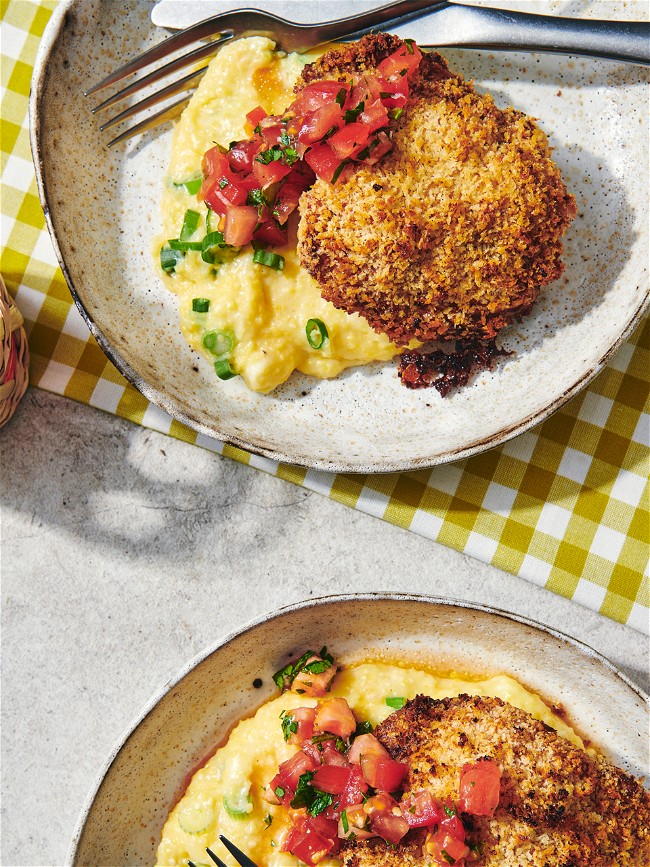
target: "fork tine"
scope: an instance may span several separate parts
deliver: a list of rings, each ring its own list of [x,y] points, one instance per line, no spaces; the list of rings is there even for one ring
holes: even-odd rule
[[[152,71],[119,91],[91,110],[93,114],[113,105],[145,87],[176,71],[216,53],[221,45],[232,38],[232,36],[221,36],[220,38],[198,48]]]
[[[84,92],[85,97],[119,81],[126,76],[139,71],[147,66],[192,43],[208,37],[215,36],[232,38],[234,32],[231,28],[215,32],[215,19],[213,18],[198,23],[167,38],[162,41],[115,70],[101,81]]]
[[[169,106],[164,108],[160,111],[144,119],[133,127],[129,128],[107,143],[108,148],[138,134],[146,131],[178,117],[189,102],[189,97],[185,97]]]
[[[228,867],[214,852],[212,852],[210,848],[206,848],[206,852],[214,863],[219,867]]]
[[[258,866],[225,837],[220,834],[220,839],[223,844],[233,856],[241,867],[256,867]]]
[[[206,72],[207,65],[189,74],[178,81],[170,83],[169,85],[135,103],[104,123],[99,128],[101,132],[116,124],[123,121],[144,110],[163,101],[167,98],[184,90],[189,90],[192,82]]]

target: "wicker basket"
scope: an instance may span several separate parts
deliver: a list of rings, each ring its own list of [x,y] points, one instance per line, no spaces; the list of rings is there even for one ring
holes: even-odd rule
[[[23,317],[8,293],[3,280],[0,275],[0,339],[1,343],[0,366],[0,428],[13,416],[17,406],[25,392],[28,384],[28,376],[29,356],[27,339],[23,326]]]

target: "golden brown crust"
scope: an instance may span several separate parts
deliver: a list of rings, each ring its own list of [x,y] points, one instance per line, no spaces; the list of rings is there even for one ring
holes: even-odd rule
[[[495,760],[501,771],[501,798],[493,819],[463,816],[468,844],[481,846],[482,852],[475,864],[485,867],[646,867],[650,862],[650,796],[637,781],[599,756],[594,757],[564,739],[546,725],[499,699],[464,696],[440,700],[419,696],[378,726],[376,735],[396,759],[410,764],[405,790],[427,788],[437,798],[457,797],[461,765],[485,756]],[[373,849],[352,843],[344,850],[344,867],[387,867],[399,864],[423,866],[426,862],[414,847],[396,853],[377,843]]]
[[[561,236],[575,214],[575,204],[551,158],[547,138],[532,119],[513,109],[498,110],[490,96],[475,93],[472,84],[451,73],[442,57],[434,52],[425,56],[412,82],[411,97],[404,113],[395,124],[393,150],[374,167],[359,167],[348,180],[332,185],[319,179],[300,199],[299,251],[302,264],[320,284],[323,296],[342,309],[362,314],[375,330],[388,334],[396,343],[467,337],[489,338],[531,309],[542,285],[558,278],[563,271]],[[397,38],[378,34],[325,55],[303,71],[304,82],[371,70],[401,43]]]

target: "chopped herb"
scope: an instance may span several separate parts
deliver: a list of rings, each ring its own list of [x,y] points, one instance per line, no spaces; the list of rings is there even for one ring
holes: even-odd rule
[[[386,697],[385,704],[390,707],[395,709],[399,709],[403,708],[406,703],[406,699],[402,697]]]
[[[445,849],[442,849],[441,852],[442,857],[450,864],[452,865],[456,863],[456,859],[451,856]]]
[[[413,46],[414,44],[414,40],[412,39],[406,39],[404,40],[406,47],[408,55],[409,54],[414,54],[414,50]]]
[[[457,815],[457,814],[456,810],[452,807],[447,806],[449,805],[444,805],[444,809],[445,813],[448,817],[452,817]]]
[[[283,154],[282,147],[275,145],[268,149],[258,154],[255,158],[257,162],[267,165],[274,161],[278,161],[282,159]]]
[[[285,789],[280,786],[277,786],[274,791],[277,797],[279,798],[283,798],[285,794]]]
[[[355,108],[346,110],[344,117],[346,125],[356,121],[357,117],[364,111],[365,106],[365,102],[361,101]]]
[[[267,197],[262,189],[253,189],[248,192],[246,203],[248,205],[252,205],[258,207],[269,204]]]
[[[391,119],[395,120],[399,119],[404,112],[404,108],[396,108],[389,110],[388,114]]]
[[[291,139],[286,130],[284,131],[283,131],[280,137],[280,143],[281,145],[286,147],[291,145]]]
[[[307,650],[298,660],[289,663],[279,670],[273,676],[273,680],[281,691],[290,688],[295,678],[305,667],[310,658],[317,655],[312,650]],[[329,662],[329,668],[333,663],[333,657],[327,653],[327,648],[323,647],[318,655],[325,661]],[[295,690],[300,693],[304,691]]]
[[[267,814],[264,818],[264,823],[267,828],[272,824],[273,818],[270,814]]]
[[[290,739],[291,735],[296,733],[298,729],[298,723],[294,716],[288,715],[284,715],[282,718],[281,724],[284,740],[287,741]]]
[[[335,171],[332,177],[331,184],[335,184],[339,177],[344,167],[349,164],[352,160],[347,159],[342,161]]]
[[[229,181],[225,178],[221,178],[218,183],[220,189],[222,189],[222,190],[229,185]]]
[[[192,298],[192,311],[199,313],[205,313],[209,311],[210,305],[210,300],[206,298]]]
[[[222,232],[215,231],[207,234],[202,241],[201,254],[203,261],[209,264],[214,264],[219,261],[218,256],[218,248],[227,248],[232,250],[234,248],[226,246]]]
[[[327,328],[323,322],[319,319],[309,319],[306,325],[306,335],[308,343],[313,349],[318,350],[322,349],[325,342],[329,337]],[[332,667],[330,663],[326,668]],[[321,669],[323,672],[325,669]]]
[[[335,102],[342,108],[347,96],[347,92],[346,88],[341,88],[338,92],[335,98]]]
[[[363,721],[358,723],[354,732],[350,740],[352,741],[355,738],[363,734],[372,733],[373,729],[372,724],[368,721]]]
[[[169,239],[168,244],[169,248],[173,250],[187,251],[191,250],[198,251],[202,251],[202,242],[183,241],[179,239]]]
[[[310,771],[300,775],[296,788],[295,794],[291,802],[291,807],[296,809],[310,806],[315,796],[315,790],[311,787],[310,783],[314,776],[315,771]]]
[[[316,816],[323,812],[334,803],[334,795],[316,790],[315,789],[316,796],[313,800],[309,810],[312,816]]]
[[[341,814],[341,821],[343,830],[345,834],[347,834],[349,830],[349,824],[347,816],[346,810],[343,810]]]
[[[259,135],[261,134],[261,125],[259,122],[256,127],[254,129],[254,134]]]
[[[405,76],[407,73],[407,69],[405,68],[400,71],[399,74],[401,77]]]

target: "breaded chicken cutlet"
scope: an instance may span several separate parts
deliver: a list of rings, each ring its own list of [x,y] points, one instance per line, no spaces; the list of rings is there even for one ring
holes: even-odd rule
[[[467,833],[466,844],[475,848],[476,860],[466,862],[484,867],[647,867],[650,863],[650,796],[636,780],[601,757],[588,754],[533,717],[497,698],[462,696],[440,700],[419,696],[386,719],[374,733],[396,760],[409,764],[404,792],[426,788],[438,799],[457,798],[461,765],[489,756],[501,771],[501,795],[493,819],[461,814]],[[342,855],[345,867],[393,867],[400,864],[421,867],[431,862],[422,853],[423,836],[417,837],[411,832],[395,850],[381,841],[346,843]]]
[[[498,109],[490,96],[476,93],[471,83],[450,72],[443,57],[433,52],[424,54],[417,71],[410,77],[411,89],[404,113],[391,123],[393,148],[376,166],[359,166],[348,179],[332,184],[320,179],[301,197],[298,245],[301,263],[320,285],[323,297],[350,313],[359,312],[376,331],[385,333],[399,346],[410,342],[464,338],[489,339],[531,309],[542,286],[558,278],[563,271],[561,237],[577,210],[552,159],[547,138],[531,118],[513,109]],[[396,37],[378,33],[328,53],[303,70],[301,86],[319,79],[345,80],[346,76],[374,72],[380,62],[404,43]]]

